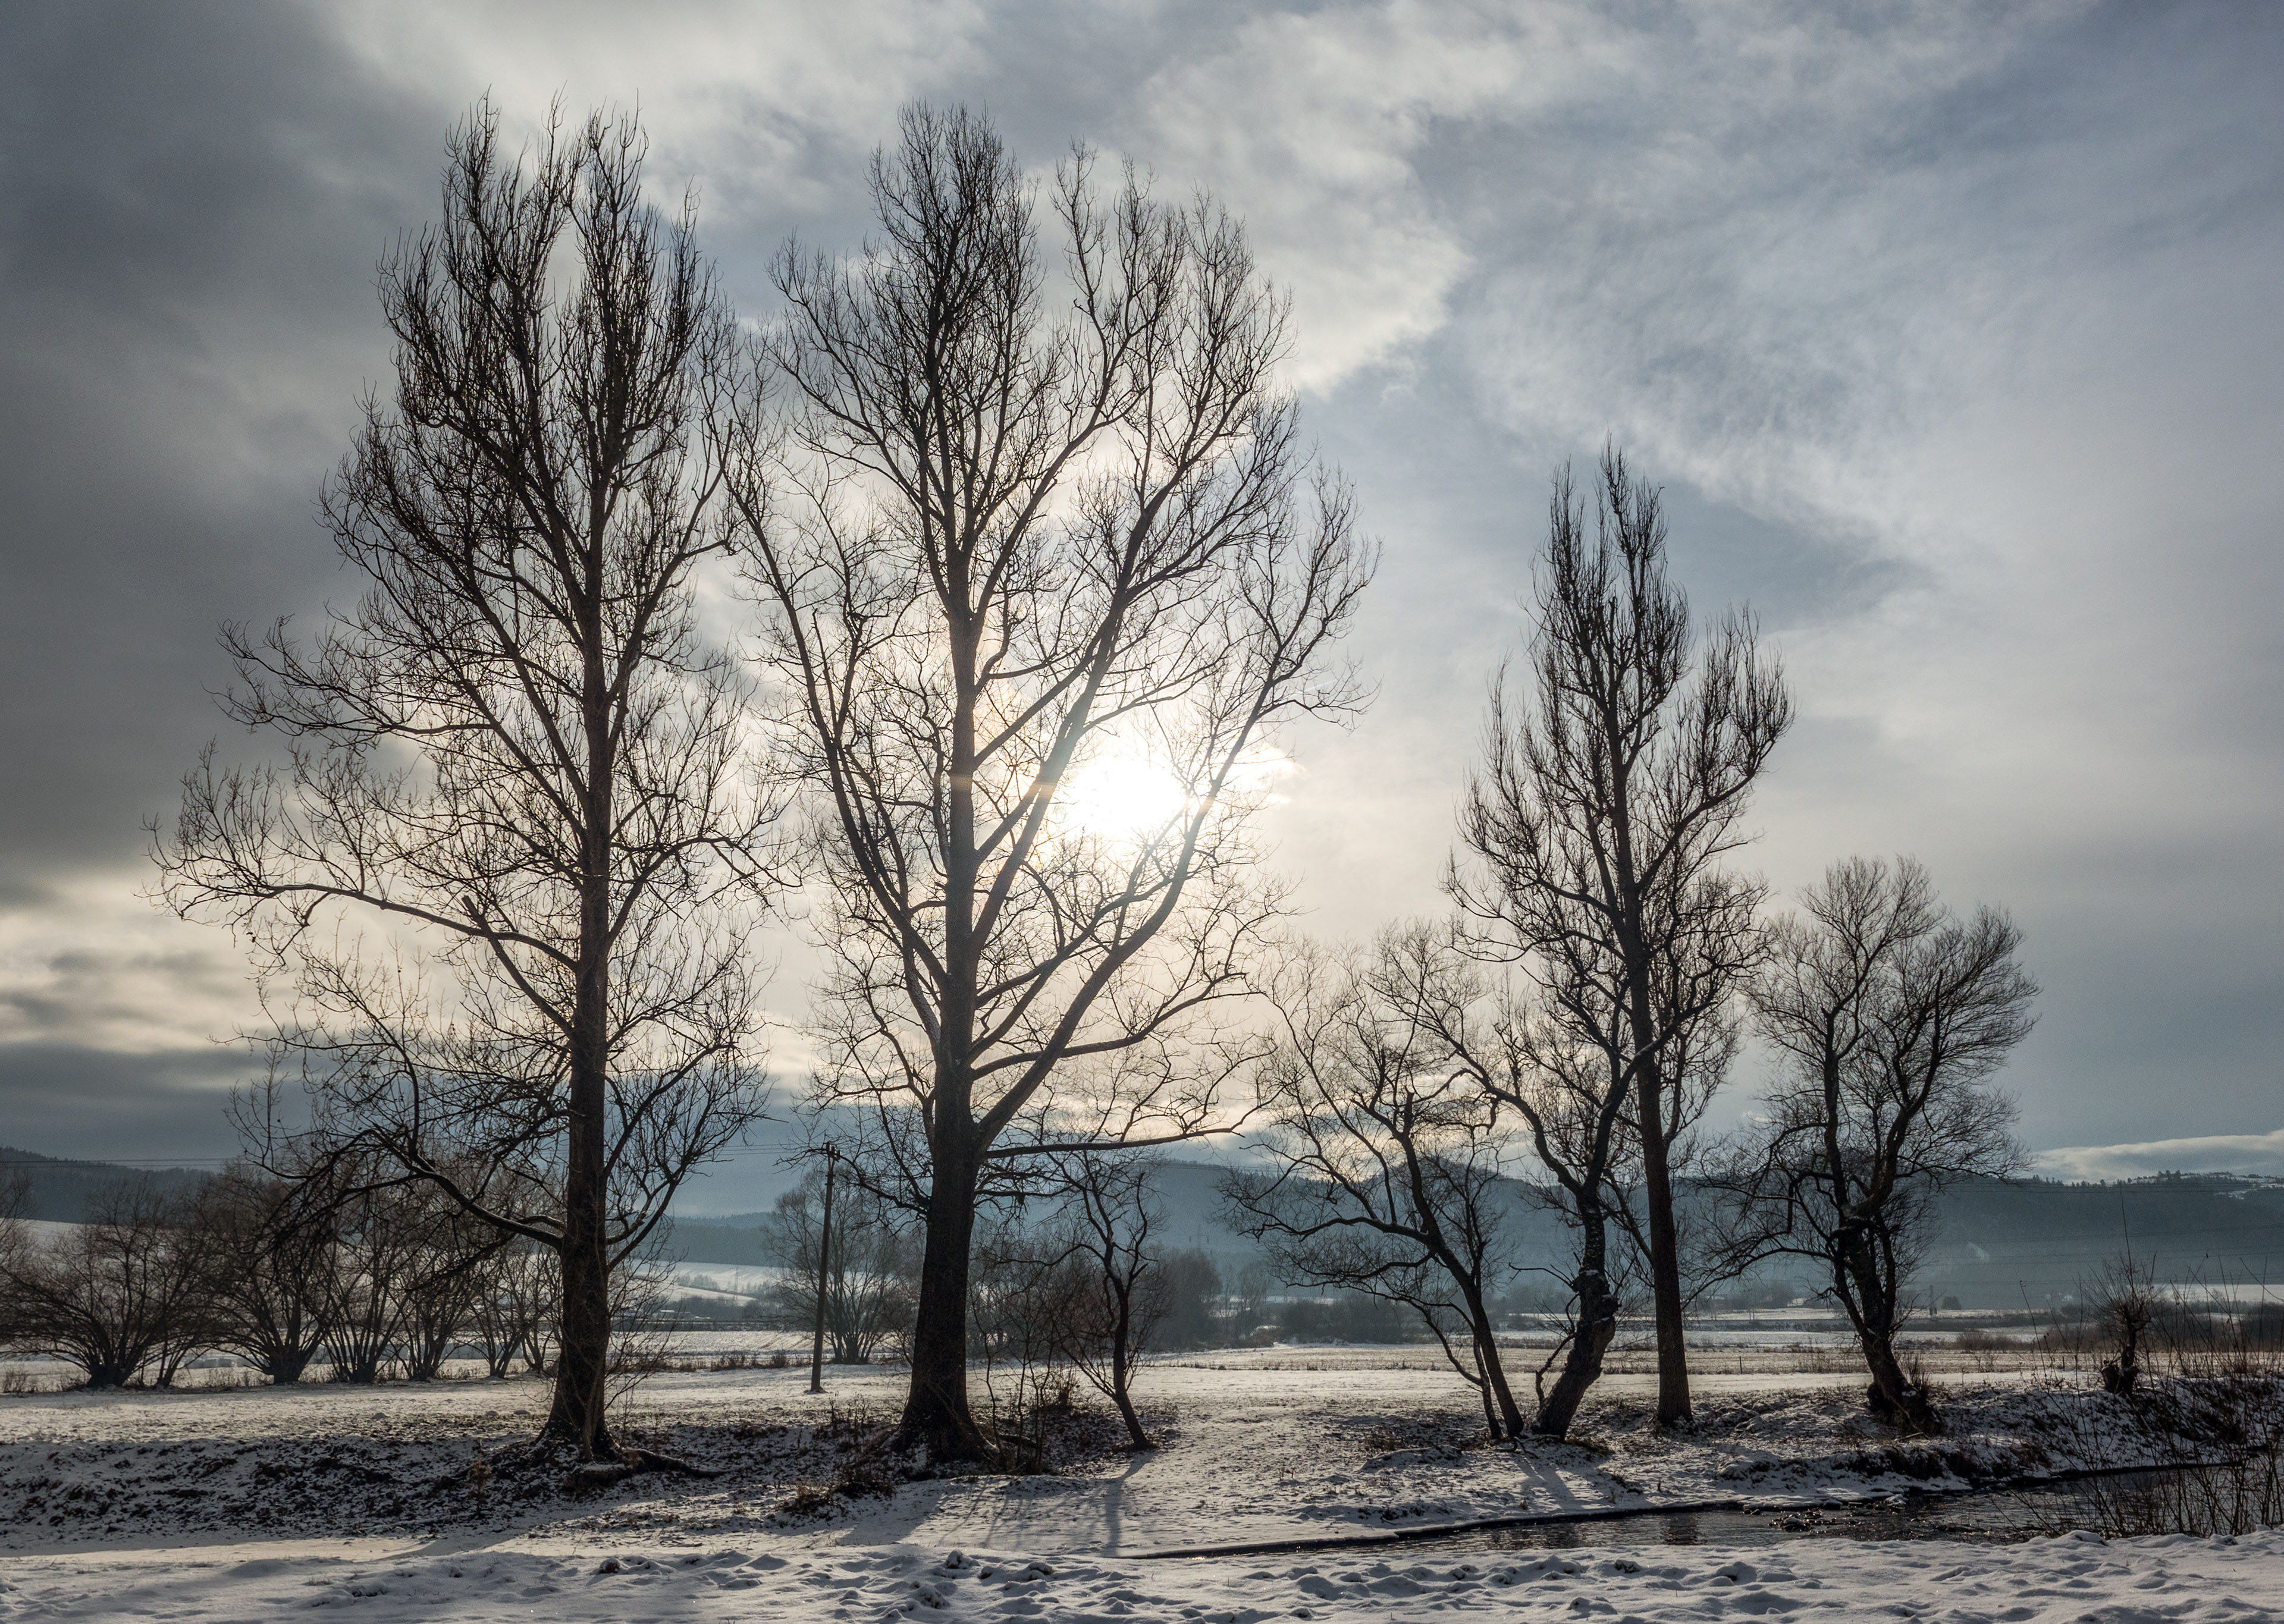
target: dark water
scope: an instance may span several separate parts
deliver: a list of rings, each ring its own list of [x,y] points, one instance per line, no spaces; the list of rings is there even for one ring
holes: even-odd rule
[[[1803,1539],[1944,1540],[2001,1543],[2100,1523],[2095,1503],[2085,1484],[2063,1483],[1941,1495],[1912,1494],[1877,1503],[1765,1511],[1729,1511],[1655,1513],[1467,1530],[1405,1542],[1408,1549],[1451,1550],[1562,1550],[1653,1545],[1770,1546]],[[2108,1496],[2155,1487],[2171,1475],[2163,1471],[2124,1474],[2101,1480]]]

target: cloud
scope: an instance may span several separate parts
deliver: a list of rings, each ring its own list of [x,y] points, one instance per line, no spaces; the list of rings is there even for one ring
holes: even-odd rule
[[[173,1166],[225,1160],[240,1148],[225,1114],[231,1089],[258,1074],[243,1050],[211,1045],[123,1054],[73,1043],[0,1042],[0,1099],[6,1100],[7,1142],[40,1154],[82,1159],[160,1161]]]
[[[2034,1170],[2047,1176],[2085,1182],[2135,1178],[2166,1172],[2233,1172],[2284,1177],[2284,1128],[2264,1134],[2211,1136],[2108,1145],[2064,1146],[2043,1152],[2033,1159]]]
[[[1432,332],[1447,318],[1449,295],[1472,265],[1468,247],[1422,183],[1417,164],[1444,124],[1531,95],[1534,34],[1560,31],[1562,12],[1550,9],[1536,25],[1467,8],[1404,3],[1275,13],[1242,21],[1226,34],[1208,35],[1139,87],[1134,144],[1162,172],[1213,190],[1245,220],[1266,271],[1295,295],[1297,343],[1291,371],[1298,385],[1320,390]]]
[[[1850,850],[1918,852],[1952,896],[2006,902],[2029,928],[2045,1020],[2012,1073],[2034,1141],[2265,1128],[2284,1025],[2273,808],[2284,792],[2284,655],[2269,607],[2284,590],[2284,472],[2269,442],[2284,410],[2284,316],[2272,294],[2284,246],[2284,27],[2269,12],[2063,4],[1436,4],[1338,0],[1302,9],[1143,0],[1099,9],[891,0],[623,7],[398,0],[340,8],[255,0],[207,15],[150,3],[12,16],[0,74],[12,113],[0,220],[0,482],[11,589],[0,602],[0,714],[10,769],[0,851],[0,1037],[89,1054],[124,1120],[131,1074],[177,1102],[167,1067],[248,1017],[241,962],[225,937],[150,916],[140,829],[217,726],[215,622],[309,611],[347,589],[311,511],[317,484],[344,448],[359,386],[387,372],[372,272],[392,235],[432,216],[443,131],[488,87],[525,131],[548,102],[642,104],[662,192],[698,183],[703,235],[742,310],[767,311],[766,258],[791,230],[838,248],[864,236],[863,162],[913,96],[988,107],[1026,162],[1048,165],[1075,136],[1149,163],[1169,194],[1210,186],[1248,219],[1263,266],[1292,290],[1310,428],[1349,470],[1388,558],[1354,642],[1383,698],[1353,734],[1296,733],[1289,802],[1271,817],[1319,928],[1352,933],[1438,903],[1435,885],[1490,671],[1526,632],[1520,607],[1552,463],[1619,437],[1669,489],[1678,566],[1702,605],[1751,596],[1790,661],[1803,708],[1755,812],[1768,835],[1748,859],[1789,886]],[[46,1084],[6,1101],[89,1120]]]

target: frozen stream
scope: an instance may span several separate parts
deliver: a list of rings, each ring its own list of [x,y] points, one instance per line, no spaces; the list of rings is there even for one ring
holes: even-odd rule
[[[2099,1482],[2100,1502],[2113,1507],[2151,1496],[2181,1482],[2189,1468],[2114,1473],[2092,1479],[1944,1495],[1910,1493],[1881,1501],[1811,1508],[1646,1512],[1582,1519],[1468,1529],[1405,1542],[1416,1548],[1437,1550],[1473,1550],[1600,1549],[1643,1545],[1764,1547],[1806,1539],[1841,1538],[1862,1541],[1943,1540],[2005,1542],[2101,1524],[2094,1486]]]

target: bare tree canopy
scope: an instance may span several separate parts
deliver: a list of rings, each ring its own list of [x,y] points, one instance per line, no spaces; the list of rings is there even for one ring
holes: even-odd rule
[[[106,1189],[90,1203],[88,1221],[43,1242],[9,1208],[0,1207],[0,1333],[22,1350],[46,1354],[78,1366],[90,1388],[116,1388],[147,1379],[165,1387],[191,1355],[210,1343],[212,1327],[203,1291],[199,1249],[187,1225],[188,1203],[144,1180],[126,1180]]]
[[[1622,454],[1607,450],[1600,467],[1592,539],[1567,466],[1557,477],[1537,582],[1537,629],[1531,646],[1532,686],[1518,705],[1499,683],[1486,729],[1486,761],[1472,777],[1461,814],[1461,840],[1471,860],[1452,869],[1449,888],[1474,923],[1477,952],[1518,961],[1556,996],[1604,1003],[1617,1018],[1619,1074],[1597,1088],[1630,1093],[1639,1158],[1659,1360],[1658,1417],[1670,1425],[1690,1417],[1679,1242],[1672,1204],[1671,1142],[1691,1116],[1690,1076],[1718,1078],[1680,1051],[1733,995],[1756,950],[1752,920],[1761,887],[1720,868],[1720,859],[1748,839],[1738,827],[1752,784],[1791,719],[1782,674],[1746,613],[1733,614],[1706,640],[1693,635],[1686,597],[1666,574],[1666,529],[1657,490],[1631,477]]]
[[[1989,1081],[2030,1029],[2035,984],[2016,961],[2022,933],[2002,911],[1985,906],[1962,919],[1941,906],[1927,871],[1914,861],[1852,858],[1835,864],[1773,930],[1771,960],[1752,989],[1760,1031],[1784,1056],[1784,1070],[1769,1097],[1765,1132],[1730,1172],[1729,1267],[1781,1252],[1818,1259],[1867,1357],[1873,1411],[1918,1432],[1935,1427],[1928,1395],[1899,1365],[1893,1345],[1904,1316],[1903,1293],[1935,1192],[1955,1179],[2013,1172],[2022,1156],[2010,1132],[2016,1108]]]
[[[396,347],[394,398],[368,398],[364,426],[324,502],[333,538],[367,589],[315,636],[226,635],[241,675],[228,714],[289,741],[284,765],[229,769],[208,757],[186,781],[178,823],[159,843],[165,900],[184,916],[225,920],[249,940],[265,972],[292,987],[278,1037],[304,1060],[323,1127],[341,1147],[375,1149],[496,1227],[560,1253],[561,1350],[548,1433],[591,1456],[609,1450],[603,1414],[610,1272],[644,1243],[685,1174],[740,1135],[760,1105],[748,943],[765,873],[757,855],[774,809],[752,777],[745,683],[699,629],[692,588],[704,561],[732,544],[714,428],[734,387],[733,328],[693,241],[691,211],[669,219],[641,199],[642,137],[631,121],[551,126],[534,153],[504,157],[489,105],[452,139],[441,222],[408,238],[384,263],[380,301]]]
[[[1269,1170],[1233,1173],[1224,1184],[1236,1228],[1261,1243],[1285,1279],[1373,1294],[1417,1309],[1456,1370],[1479,1391],[1492,1437],[1520,1436],[1524,1425],[1506,1378],[1489,1305],[1512,1261],[1503,1229],[1514,1193],[1503,1182],[1498,1102],[1454,1065],[1444,1027],[1425,1015],[1449,1011],[1462,972],[1428,926],[1388,931],[1368,962],[1346,964],[1305,953],[1287,966],[1274,993],[1283,1042],[1262,1076]],[[1466,1357],[1451,1346],[1451,1321],[1466,1326]]]
[[[732,483],[753,538],[748,567],[770,617],[766,668],[794,713],[786,744],[816,789],[815,850],[833,899],[817,923],[833,966],[825,993],[824,1095],[874,1110],[879,1143],[927,1224],[906,1440],[955,1456],[986,1448],[966,1402],[965,1313],[977,1189],[989,1162],[1065,1146],[1058,1071],[1078,1060],[1115,1084],[1116,1104],[1089,1117],[1085,1143],[1173,1139],[1205,1128],[1223,1062],[1200,1018],[1247,987],[1247,966],[1283,898],[1256,871],[1244,832],[1276,727],[1290,716],[1343,714],[1362,698],[1350,675],[1326,663],[1370,572],[1341,485],[1310,465],[1274,371],[1284,347],[1285,308],[1256,276],[1241,228],[1208,202],[1166,207],[1131,175],[1106,199],[1083,151],[1061,165],[1047,200],[1060,263],[1042,253],[1034,192],[982,119],[915,108],[872,173],[881,237],[854,260],[788,248],[776,268],[787,313],[767,343],[785,412],[751,415],[745,473]]]
[[[1172,1308],[1166,1275],[1152,1238],[1164,1228],[1164,1214],[1148,1186],[1162,1161],[1145,1152],[1119,1155],[1080,1150],[1054,1158],[1053,1185],[1062,1200],[1060,1224],[1068,1261],[1078,1277],[1060,1326],[1062,1354],[1118,1410],[1132,1450],[1148,1450],[1157,1447],[1144,1427],[1130,1393],[1133,1370]]]

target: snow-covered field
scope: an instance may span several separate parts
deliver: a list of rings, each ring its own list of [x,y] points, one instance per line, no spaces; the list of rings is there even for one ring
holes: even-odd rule
[[[657,1375],[624,1400],[622,1430],[723,1473],[702,1480],[647,1475],[583,1496],[543,1483],[521,1498],[468,1471],[478,1455],[529,1435],[546,1398],[536,1381],[0,1398],[0,1618],[246,1620],[326,1605],[372,1620],[972,1618],[1407,1619],[1443,1612],[1687,1619],[1806,1612],[1837,1618],[2284,1620],[2284,1536],[2101,1542],[2065,1536],[2009,1545],[1813,1539],[1752,1550],[1709,1545],[1460,1553],[1415,1545],[1154,1560],[1173,1548],[1410,1530],[1467,1519],[1726,1500],[1770,1509],[1881,1499],[1907,1486],[1963,1487],[1962,1477],[2167,1457],[2179,1441],[2136,1433],[2116,1400],[2027,1376],[1953,1386],[1948,1436],[1905,1447],[1857,1417],[1861,1378],[1837,1374],[1702,1376],[1696,1428],[1666,1436],[1647,1426],[1647,1378],[1611,1378],[1583,1420],[1584,1444],[1483,1448],[1472,1395],[1412,1349],[1284,1350],[1161,1362],[1141,1382],[1144,1409],[1165,1447],[1130,1457],[1098,1417],[1067,1424],[1056,1476],[952,1476],[839,1499],[814,1492],[846,1473],[849,1441],[894,1415],[900,1371],[833,1372],[824,1399],[804,1394],[805,1370],[767,1369]],[[805,1484],[822,1511],[787,1507]]]
[[[335,1608],[373,1624],[494,1620],[792,1620],[916,1618],[961,1620],[1178,1619],[1212,1624],[1262,1624],[1272,1619],[1393,1620],[1485,1613],[1518,1620],[1604,1617],[1652,1622],[1797,1615],[1836,1620],[2249,1621],[2284,1618],[2284,1535],[2221,1542],[2171,1537],[2111,1543],[2069,1535],[2008,1547],[1803,1542],[1768,1561],[1710,1549],[1614,1550],[1582,1561],[1553,1553],[1491,1562],[1366,1556],[1146,1565],[1081,1555],[948,1550],[918,1542],[803,1548],[739,1546],[622,1551],[606,1558],[548,1542],[272,1548],[246,1544],[100,1560],[0,1562],[0,1605],[24,1618],[250,1620]]]

